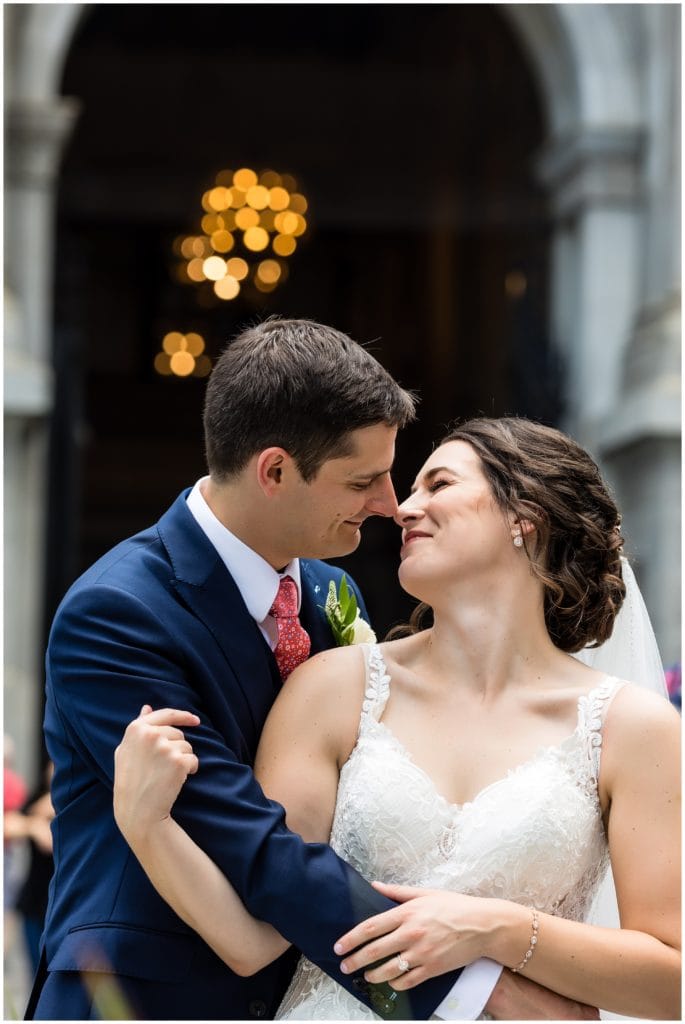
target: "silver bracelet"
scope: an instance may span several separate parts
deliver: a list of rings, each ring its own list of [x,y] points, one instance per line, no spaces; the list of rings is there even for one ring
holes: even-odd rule
[[[518,973],[524,969],[532,957],[538,941],[539,916],[536,908],[531,908],[533,917],[532,924],[532,932],[529,947],[522,960],[517,967],[511,969],[513,973]]]

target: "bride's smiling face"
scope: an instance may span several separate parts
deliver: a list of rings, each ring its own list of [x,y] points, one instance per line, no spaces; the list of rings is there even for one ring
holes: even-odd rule
[[[399,507],[395,520],[402,528],[401,564],[399,571],[400,583],[407,592],[432,604],[436,588],[443,591],[446,583],[468,581],[502,567],[513,555],[512,532],[506,516],[495,500],[477,455],[468,443],[458,440],[446,443],[434,451],[418,474],[410,495]]]

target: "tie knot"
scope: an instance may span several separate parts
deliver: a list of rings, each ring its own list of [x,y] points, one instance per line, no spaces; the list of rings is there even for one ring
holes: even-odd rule
[[[298,596],[297,586],[292,578],[288,576],[285,576],[280,579],[278,593],[270,611],[271,615],[275,618],[285,618],[297,616]]]

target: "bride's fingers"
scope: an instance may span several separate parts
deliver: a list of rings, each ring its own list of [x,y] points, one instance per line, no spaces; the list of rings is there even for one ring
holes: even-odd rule
[[[144,724],[158,726],[197,726],[200,722],[200,718],[195,714],[186,710],[168,708],[153,710],[145,712],[143,710],[136,722],[143,722]],[[149,705],[144,705],[144,708],[149,707]]]
[[[154,726],[149,728],[149,733],[156,738],[163,738],[173,742],[186,740],[185,733],[180,729],[170,726]]]
[[[197,756],[191,753],[184,753],[179,759],[179,763],[187,774],[185,775],[191,775],[196,774],[199,768],[199,762]]]
[[[369,942],[346,958],[341,964],[341,971],[345,974],[350,974],[362,969],[370,969],[375,970],[377,965],[395,956],[410,943],[410,939],[400,927],[390,933]],[[395,958],[395,967],[399,966]]]
[[[339,955],[344,955],[357,947],[370,942],[370,941],[395,930],[402,922],[403,916],[400,908],[394,908],[363,921],[339,939],[334,946],[334,952]],[[364,967],[373,962],[373,958],[364,961]]]
[[[393,955],[389,959],[379,966],[364,972],[364,977],[368,982],[376,984],[387,982],[397,991],[413,987],[425,978],[419,965],[411,965],[410,953],[402,954],[404,960],[410,963],[410,970],[401,970],[398,955]]]
[[[427,890],[422,888],[397,884],[386,883],[379,881],[373,881],[372,886],[378,891],[387,897],[397,902],[403,902],[426,895]]]

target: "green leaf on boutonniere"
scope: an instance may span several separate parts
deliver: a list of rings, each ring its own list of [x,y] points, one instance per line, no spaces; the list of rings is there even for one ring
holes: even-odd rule
[[[360,642],[375,642],[375,635],[366,621],[361,618],[356,597],[347,584],[346,577],[343,573],[337,593],[334,580],[330,580],[327,598],[324,607],[326,617],[338,646],[345,646]]]

